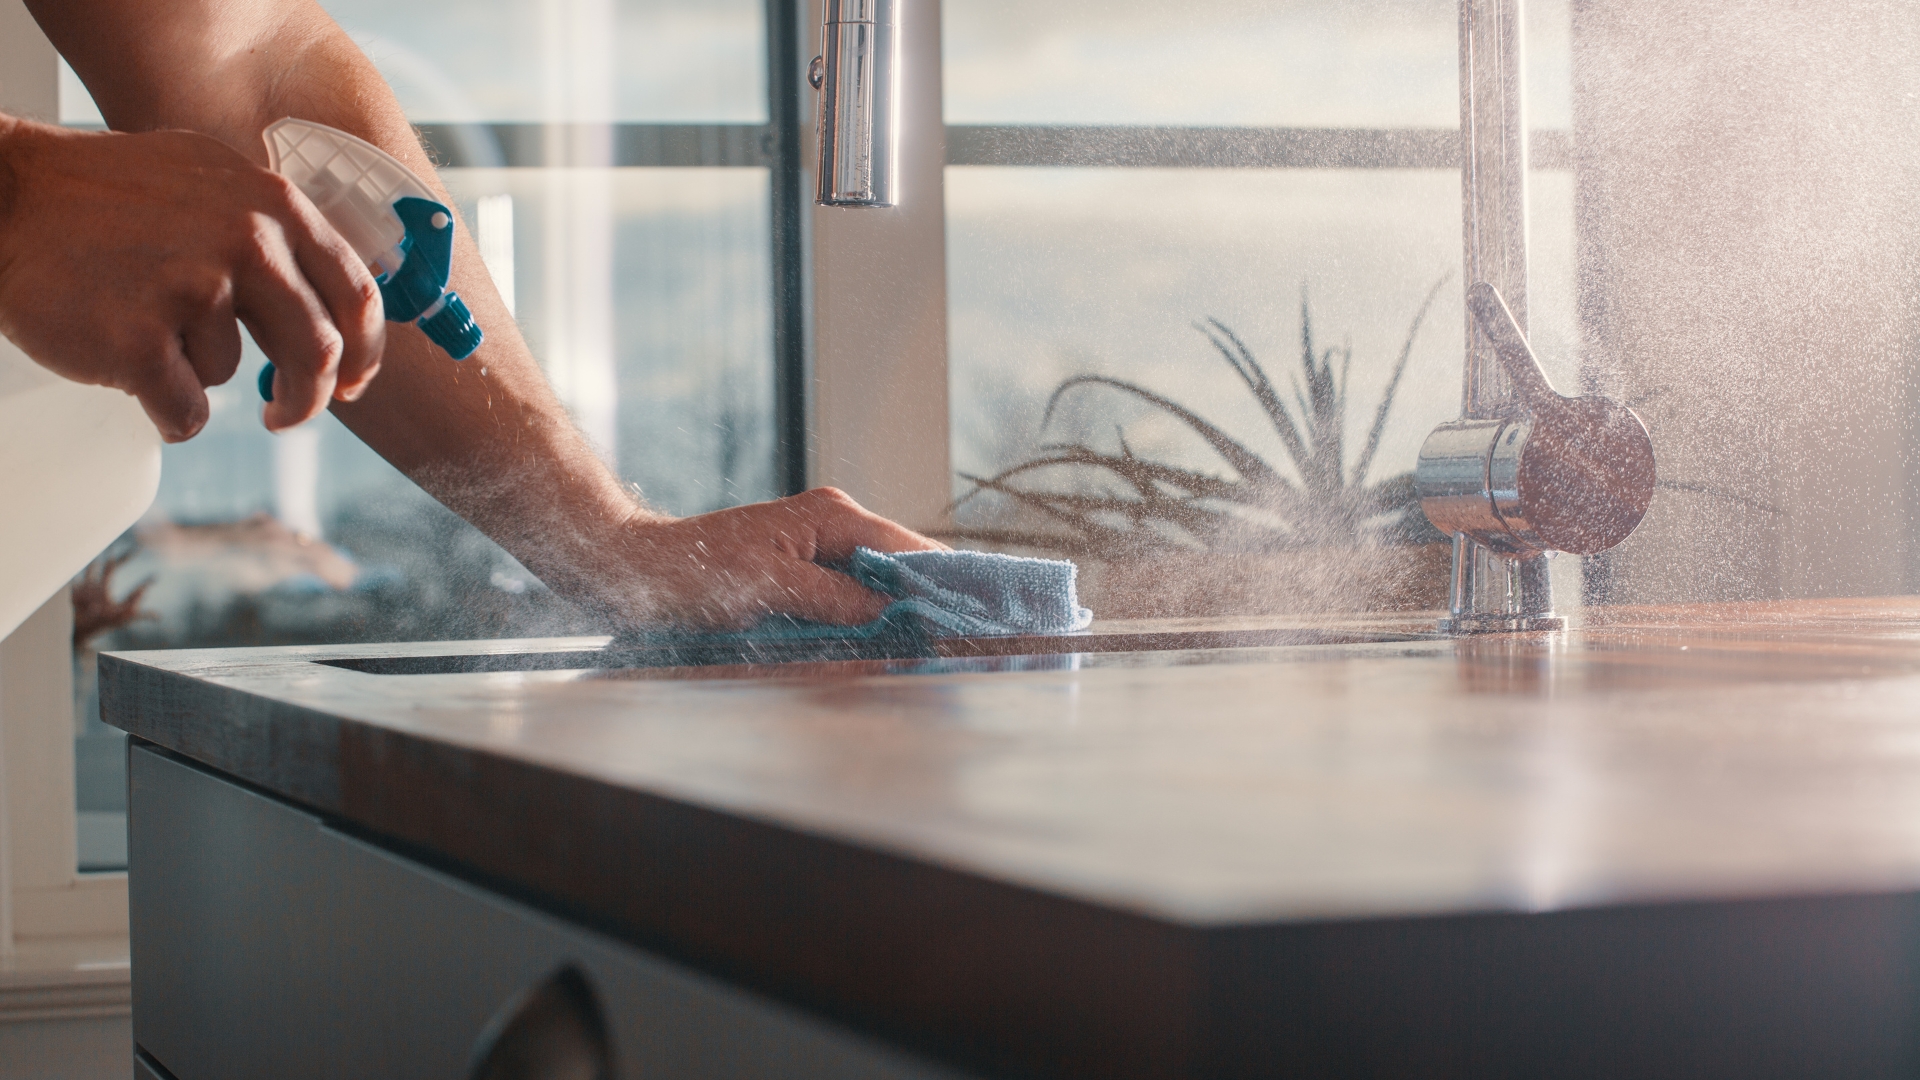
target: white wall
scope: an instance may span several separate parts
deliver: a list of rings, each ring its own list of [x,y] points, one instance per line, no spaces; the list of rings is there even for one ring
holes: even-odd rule
[[[80,878],[75,872],[70,598],[64,590],[0,644],[0,1080],[88,1080],[126,1077],[131,1070],[131,1025],[126,1003],[125,875]],[[0,110],[50,121],[58,120],[58,59],[19,0],[0,0]]]

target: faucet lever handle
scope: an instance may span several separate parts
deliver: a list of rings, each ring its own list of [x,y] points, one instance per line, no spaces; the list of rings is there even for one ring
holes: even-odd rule
[[[1554,391],[1506,304],[1491,285],[1479,281],[1468,290],[1468,307],[1490,341],[1525,413],[1501,409],[1499,415],[1469,417],[1437,427],[1421,448],[1414,483],[1429,520],[1442,531],[1468,536],[1498,552],[1522,558],[1550,550],[1589,555],[1614,547],[1634,530],[1648,509],[1656,485],[1656,460],[1645,424],[1629,408],[1597,395],[1568,398]]]
[[[1551,384],[1511,311],[1496,288],[1485,281],[1475,282],[1468,292],[1468,305],[1475,320],[1492,345],[1496,355],[1521,400],[1530,410],[1541,411],[1564,399]]]

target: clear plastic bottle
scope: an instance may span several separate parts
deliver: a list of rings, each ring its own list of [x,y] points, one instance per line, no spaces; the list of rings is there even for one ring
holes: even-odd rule
[[[137,401],[120,391],[71,383],[40,367],[5,339],[0,337],[0,637],[10,633],[148,510],[157,492],[161,466],[161,439]]]

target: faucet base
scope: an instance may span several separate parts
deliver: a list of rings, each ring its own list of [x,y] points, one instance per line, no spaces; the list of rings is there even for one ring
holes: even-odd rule
[[[1551,632],[1566,629],[1567,619],[1557,615],[1475,614],[1443,617],[1439,622],[1439,629],[1445,633],[1461,635],[1496,633]]]

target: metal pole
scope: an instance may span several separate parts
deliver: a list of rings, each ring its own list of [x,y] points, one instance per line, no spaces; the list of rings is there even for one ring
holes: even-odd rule
[[[779,495],[796,494],[808,487],[807,406],[808,386],[804,211],[808,198],[803,170],[804,130],[801,15],[807,0],[766,0],[766,12],[770,181],[770,241],[772,269],[775,453],[775,482]]]
[[[1460,0],[1460,68],[1465,288],[1483,280],[1498,288],[1524,332],[1527,322],[1527,138],[1524,111],[1524,64],[1522,0]],[[1449,616],[1443,627],[1454,632],[1559,629],[1565,622],[1554,616],[1547,557],[1506,558],[1464,536],[1455,534]],[[1469,317],[1463,378],[1463,416],[1468,419],[1494,418],[1521,407],[1484,334]]]

